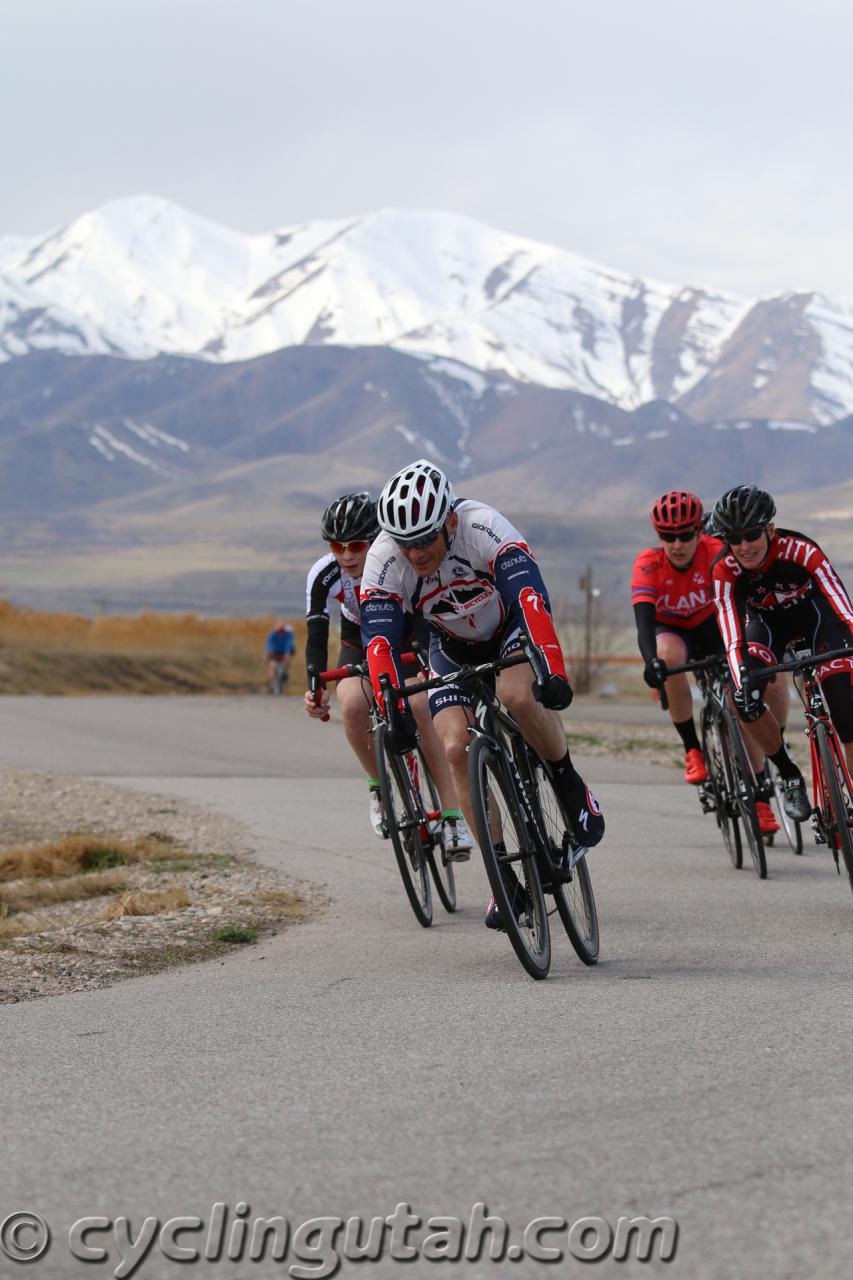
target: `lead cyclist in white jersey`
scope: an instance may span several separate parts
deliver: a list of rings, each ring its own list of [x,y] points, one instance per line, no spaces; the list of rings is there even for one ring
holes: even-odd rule
[[[604,820],[598,804],[571,762],[559,710],[567,707],[573,697],[540,570],[521,534],[495,509],[474,500],[456,500],[446,475],[428,460],[419,460],[397,473],[387,482],[376,507],[381,531],[367,554],[361,585],[361,622],[374,692],[381,706],[380,676],[387,673],[395,684],[400,684],[399,655],[402,644],[405,612],[420,613],[430,626],[430,667],[437,676],[447,674],[470,662],[487,661],[519,649],[525,632],[539,651],[547,676],[536,686],[526,665],[504,669],[498,676],[498,693],[532,747],[553,765],[555,787],[584,845],[595,846],[604,834]],[[468,726],[473,719],[469,694],[461,684],[450,684],[430,693],[430,711],[449,762],[460,804],[470,827],[473,823],[467,771]],[[414,735],[409,721],[393,744],[404,750]],[[487,910],[486,926],[501,929],[493,898]]]

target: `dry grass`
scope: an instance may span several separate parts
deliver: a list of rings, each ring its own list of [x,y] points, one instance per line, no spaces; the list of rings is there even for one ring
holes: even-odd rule
[[[87,835],[70,835],[41,844],[15,846],[0,853],[0,883],[40,877],[55,877],[72,876],[82,872],[99,870],[141,861],[158,860],[178,856],[173,843],[158,836],[139,837],[133,840]]]
[[[72,614],[42,612],[18,608],[0,599],[0,692],[88,693],[92,692],[187,693],[257,691],[265,684],[266,672],[263,655],[266,638],[277,619],[272,616],[210,619],[193,614],[160,614],[147,611],[137,616],[102,616],[92,619]],[[289,691],[297,693],[304,691],[305,620],[291,621],[296,637],[297,651]]]
[[[237,901],[242,905],[250,906],[259,901],[266,905],[279,918],[301,919],[305,914],[305,901],[299,895],[285,889],[262,889],[250,897],[244,896],[239,897]]]
[[[167,889],[149,892],[142,891],[126,893],[117,901],[108,905],[99,914],[97,919],[101,921],[118,921],[126,916],[147,916],[166,913],[182,909],[191,905],[191,896],[184,886],[175,886]]]
[[[91,898],[126,889],[128,882],[127,873],[117,869],[99,873],[71,875],[59,880],[22,880],[6,886],[0,895],[0,915],[32,909],[56,903]]]

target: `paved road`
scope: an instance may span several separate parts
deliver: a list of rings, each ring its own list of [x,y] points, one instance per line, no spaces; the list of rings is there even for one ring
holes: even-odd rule
[[[415,925],[385,847],[368,830],[362,783],[356,782],[339,726],[304,723],[293,700],[3,699],[0,764],[81,772],[188,797],[248,822],[264,861],[328,884],[334,902],[323,917],[221,962],[0,1010],[0,1074],[3,1084],[0,1216],[27,1208],[41,1213],[55,1230],[52,1250],[30,1270],[0,1259],[0,1277],[113,1275],[121,1254],[108,1233],[88,1239],[111,1250],[105,1267],[72,1260],[64,1239],[71,1223],[85,1216],[129,1217],[135,1234],[146,1216],[210,1215],[215,1201],[228,1206],[226,1236],[244,1217],[285,1215],[293,1226],[317,1215],[387,1215],[403,1200],[418,1214],[467,1217],[478,1201],[520,1230],[535,1217],[674,1216],[680,1225],[678,1252],[669,1265],[603,1261],[593,1271],[598,1277],[664,1273],[688,1279],[849,1276],[851,1147],[850,1032],[853,899],[821,856],[771,853],[771,879],[732,870],[678,774],[624,762],[590,761],[589,771],[607,808],[608,838],[592,864],[602,924],[603,962],[585,970],[558,937],[551,978],[537,985],[525,976],[503,939],[481,928],[484,874],[474,861],[460,871],[462,911],[426,932]],[[286,1275],[293,1261],[168,1263],[154,1245],[135,1275],[261,1278]],[[466,1276],[583,1274],[590,1268],[570,1255],[560,1267],[540,1261],[458,1263]],[[419,1258],[402,1275],[434,1275],[434,1265]],[[399,1274],[399,1261],[371,1264],[370,1275]],[[203,1248],[204,1236],[187,1233],[179,1243]],[[324,1274],[315,1260],[303,1274]]]

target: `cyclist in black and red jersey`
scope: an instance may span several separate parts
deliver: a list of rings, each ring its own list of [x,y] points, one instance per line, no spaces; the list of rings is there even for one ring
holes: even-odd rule
[[[714,611],[711,565],[724,546],[718,539],[702,532],[703,504],[693,492],[676,490],[663,494],[651,507],[651,520],[660,544],[640,553],[634,563],[631,586],[639,648],[645,663],[643,676],[647,685],[654,689],[665,688],[670,714],[685,751],[685,781],[696,786],[708,778],[695,723],[691,691],[686,674],[669,676],[667,669],[723,651]]]
[[[321,535],[329,544],[329,551],[312,566],[307,578],[307,621],[306,664],[310,684],[304,700],[309,717],[321,719],[328,717],[329,695],[325,689],[311,691],[312,677],[327,668],[331,600],[337,600],[340,608],[340,650],[337,666],[364,661],[365,653],[361,639],[360,616],[361,579],[367,552],[379,529],[376,514],[376,504],[367,491],[342,495],[327,507],[321,521]],[[371,827],[379,838],[384,836],[378,780],[375,776],[375,758],[369,719],[371,697],[369,682],[357,676],[337,681],[336,691],[346,736],[369,781]],[[460,862],[470,856],[471,839],[458,805],[446,759],[434,731],[424,697],[411,700],[420,731],[423,749],[441,799],[446,853]]]
[[[781,734],[788,689],[761,679],[761,667],[780,662],[790,641],[804,639],[814,653],[853,646],[853,604],[832,565],[816,542],[800,533],[775,527],[776,505],[770,494],[754,485],[741,485],[722,495],[713,511],[714,526],[727,547],[713,568],[716,610],[734,685],[733,701],[749,736],[773,762],[781,775],[786,813],[800,822],[812,812],[802,774],[787,752]],[[853,767],[853,652],[850,658],[835,659],[818,670],[830,713],[845,748],[848,768]]]

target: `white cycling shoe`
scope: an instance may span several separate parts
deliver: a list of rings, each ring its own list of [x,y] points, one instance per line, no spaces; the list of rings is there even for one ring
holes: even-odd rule
[[[444,837],[445,854],[450,861],[460,862],[469,860],[473,844],[471,835],[463,818],[455,818],[449,817],[442,819],[442,830]]]
[[[388,838],[385,830],[381,800],[381,794],[379,790],[371,787],[370,790],[369,819],[371,828],[376,836],[380,839]]]

